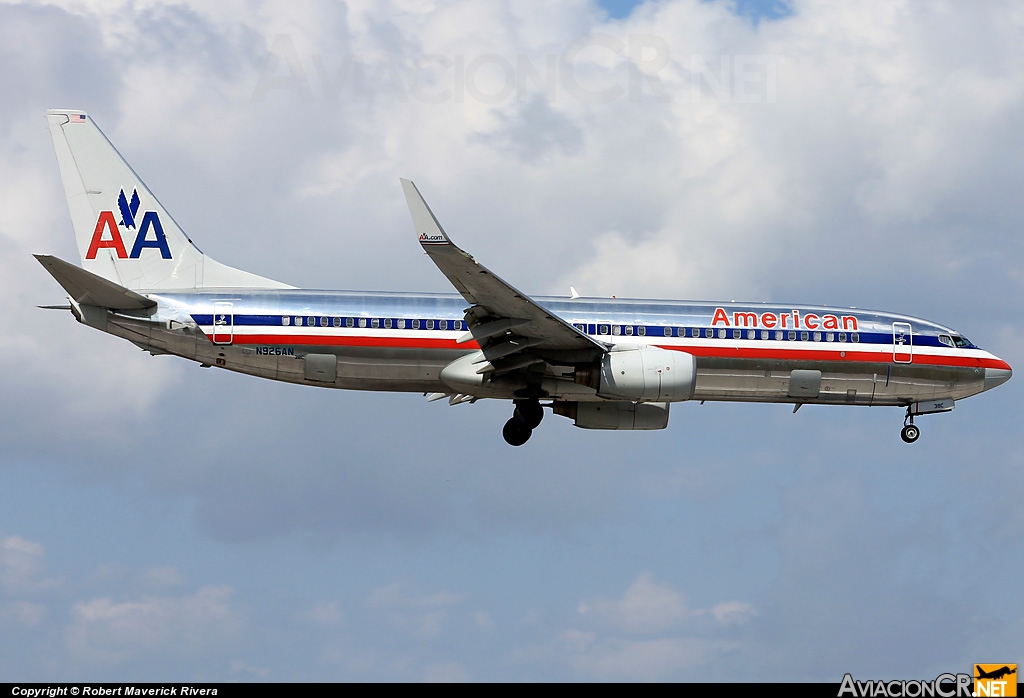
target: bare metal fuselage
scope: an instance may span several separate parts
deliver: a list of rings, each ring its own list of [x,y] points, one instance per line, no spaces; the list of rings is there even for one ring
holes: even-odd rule
[[[617,349],[647,346],[687,352],[696,356],[697,372],[692,400],[873,405],[901,405],[930,400],[960,400],[1003,382],[1010,368],[994,355],[975,347],[951,347],[939,342],[940,335],[956,335],[952,330],[918,318],[862,310],[749,304],[589,299],[537,298],[546,309]],[[355,390],[454,393],[440,378],[442,368],[477,348],[474,342],[457,342],[468,330],[462,316],[467,303],[458,295],[275,290],[146,294],[159,303],[155,311],[135,313],[95,312],[86,323],[128,340],[156,354],[172,354],[208,365],[285,382]],[[539,386],[551,400],[599,401],[594,389],[573,381],[573,366],[547,366]],[[515,375],[494,379],[474,396],[510,399],[524,386]],[[793,395],[793,371],[820,371],[820,384],[814,397]],[[308,357],[336,357],[334,375],[309,376]],[[822,329],[821,318],[841,313],[846,327]],[[785,330],[779,328],[778,318],[794,318]],[[775,318],[770,330],[759,320]],[[817,323],[798,324],[813,316]]]

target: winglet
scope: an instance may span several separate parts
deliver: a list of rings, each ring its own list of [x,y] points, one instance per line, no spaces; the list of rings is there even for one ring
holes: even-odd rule
[[[400,178],[416,233],[421,245],[451,245],[452,243],[433,214],[415,185],[411,180]]]

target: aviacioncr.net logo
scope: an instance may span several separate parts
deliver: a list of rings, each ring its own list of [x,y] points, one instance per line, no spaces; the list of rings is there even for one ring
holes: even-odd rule
[[[932,681],[918,680],[895,680],[887,681],[875,680],[857,681],[848,672],[844,676],[837,698],[848,696],[852,698],[875,698],[879,697],[898,698],[972,698],[972,678],[970,674],[962,673],[942,673]]]

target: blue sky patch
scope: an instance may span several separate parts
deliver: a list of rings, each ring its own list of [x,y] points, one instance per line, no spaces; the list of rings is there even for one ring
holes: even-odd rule
[[[793,11],[791,3],[787,0],[735,0],[735,9],[737,14],[750,18],[756,23],[763,19],[774,20],[790,16]],[[635,7],[642,4],[644,0],[598,0],[598,4],[614,19],[620,19],[629,16]],[[705,0],[712,2],[721,2],[725,0]]]

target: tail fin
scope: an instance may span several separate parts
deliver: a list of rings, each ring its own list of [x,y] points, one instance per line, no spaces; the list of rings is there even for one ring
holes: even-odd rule
[[[87,270],[126,288],[137,290],[159,290],[217,288],[291,288],[284,284],[220,264],[202,253],[185,234],[87,114],[75,110],[47,110],[47,116],[83,266]]]

